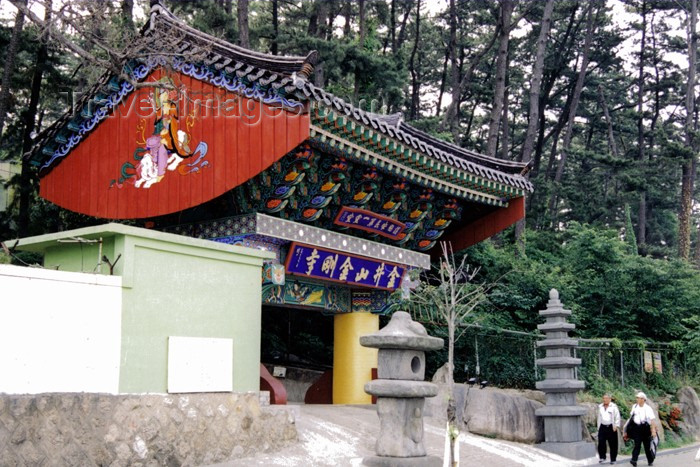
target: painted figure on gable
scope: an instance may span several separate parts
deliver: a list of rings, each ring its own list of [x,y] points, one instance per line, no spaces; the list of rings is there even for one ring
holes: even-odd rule
[[[145,138],[144,131],[146,127],[145,119],[141,121],[137,129],[137,133],[141,138],[141,142],[145,147],[139,147],[134,151],[133,158],[136,165],[131,161],[125,162],[122,166],[119,181],[112,180],[110,187],[115,185],[121,188],[126,181],[133,183],[135,188],[149,188],[163,179],[168,171],[176,171],[181,175],[195,173],[210,164],[205,158],[208,150],[207,142],[201,141],[192,152],[191,148],[191,136],[189,132],[194,123],[194,111],[184,119],[186,124],[181,128],[180,116],[179,93],[172,78],[166,76],[157,81],[164,86],[155,88],[151,101],[155,117],[152,136]],[[195,159],[191,161],[183,163],[186,159]]]

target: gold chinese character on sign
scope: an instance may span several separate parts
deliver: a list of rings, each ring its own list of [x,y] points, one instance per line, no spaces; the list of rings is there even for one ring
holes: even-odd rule
[[[360,270],[355,276],[354,282],[359,282],[367,278],[369,274],[369,270],[365,269],[366,268],[361,268]]]
[[[347,257],[343,263],[340,267],[341,273],[339,277],[339,280],[343,281],[347,279],[349,272],[355,268],[352,266],[352,262],[350,257]]]
[[[384,263],[381,263],[377,268],[373,276],[373,281],[374,279],[375,286],[378,286],[380,280],[384,273]]]
[[[332,278],[334,272],[337,264],[338,259],[338,255],[329,254],[323,261],[321,268],[322,272],[326,274]]]
[[[400,277],[400,274],[397,269],[397,266],[394,266],[394,267],[390,272],[388,277],[387,288],[393,288],[396,280]]]
[[[306,275],[310,275],[313,270],[314,266],[316,262],[320,257],[318,253],[317,249],[313,249],[311,255],[306,258],[307,268]]]

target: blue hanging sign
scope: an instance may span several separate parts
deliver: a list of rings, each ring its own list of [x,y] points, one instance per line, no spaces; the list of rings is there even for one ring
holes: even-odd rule
[[[290,248],[285,266],[287,273],[344,283],[387,290],[394,290],[399,287],[406,268],[395,264],[339,252],[322,248],[292,243]]]
[[[405,230],[406,225],[392,218],[374,213],[374,212],[362,209],[342,206],[334,221],[335,224],[365,231],[383,236],[395,240],[400,238],[400,234]]]

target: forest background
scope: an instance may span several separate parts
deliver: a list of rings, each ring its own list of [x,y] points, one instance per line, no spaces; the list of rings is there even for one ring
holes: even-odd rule
[[[700,207],[695,188],[698,156],[697,53],[697,0],[518,1],[514,0],[366,0],[166,1],[166,6],[196,28],[257,51],[275,54],[304,55],[315,48],[321,56],[314,83],[365,109],[388,113],[400,112],[414,126],[453,143],[494,157],[527,162],[527,174],[536,190],[527,200],[527,221],[466,251],[469,263],[480,268],[474,281],[490,285],[486,299],[463,325],[455,354],[455,378],[460,381],[476,374],[505,386],[532,387],[540,376],[535,368],[538,310],[544,309],[550,288],[558,288],[565,305],[573,310],[577,336],[588,340],[582,373],[593,389],[625,383],[668,393],[688,380],[697,386],[700,362]],[[130,42],[146,19],[149,2],[136,0],[69,1],[3,0],[0,4],[0,54],[4,66],[0,91],[0,169],[11,174],[5,187],[16,194],[0,216],[0,239],[10,239],[104,222],[62,210],[38,197],[35,169],[21,161],[37,134],[70,108],[72,98],[128,53]],[[270,348],[288,354],[301,345],[314,348],[322,365],[330,344],[307,330],[313,323],[305,323],[293,343],[270,338]],[[658,350],[664,358],[664,374],[647,374],[641,369],[643,350]],[[430,324],[431,332],[440,335],[445,329]],[[434,369],[444,356],[431,357]]]

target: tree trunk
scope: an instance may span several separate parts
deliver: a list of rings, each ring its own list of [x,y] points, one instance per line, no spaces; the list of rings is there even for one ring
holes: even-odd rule
[[[594,31],[594,11],[595,3],[591,3],[588,7],[587,20],[587,28],[582,55],[581,68],[578,75],[574,91],[561,153],[559,162],[555,176],[549,206],[550,217],[554,224],[556,221],[556,207],[558,200],[558,186],[561,182],[563,175],[568,153],[570,147],[576,113],[586,75],[589,59],[590,50]]]
[[[360,50],[364,50],[364,46],[366,31],[365,4],[365,0],[359,0],[359,46]],[[356,68],[354,75],[354,84],[353,95],[354,105],[359,105],[360,78],[359,80],[360,74]]]
[[[249,31],[248,10],[249,12],[249,0],[237,0],[237,16],[239,36],[238,44],[242,47],[249,49],[250,48]]]
[[[273,36],[271,46],[271,52],[274,56],[278,54],[278,39],[279,31],[278,8],[278,0],[272,0],[272,14],[273,32]]]
[[[396,46],[395,50],[398,51],[400,50],[406,37],[406,28],[410,14],[412,10],[414,4],[414,0],[409,0],[404,3],[405,10],[404,14],[396,41]]]
[[[392,54],[396,54],[396,0],[391,0],[390,5],[390,29],[389,33],[391,41],[391,46]]]
[[[696,268],[700,266],[700,242],[699,240],[696,244],[694,254],[694,264]],[[698,227],[698,237],[700,240],[700,224]]]
[[[442,102],[447,76],[447,71],[450,54],[449,44],[445,49],[445,55],[441,77],[439,94],[436,106],[435,116],[439,118]]]
[[[501,134],[499,143],[500,149],[500,157],[503,159],[509,159],[510,141],[510,129],[508,117],[510,101],[509,102],[510,97],[509,88],[510,84],[508,74],[506,71],[506,77],[504,85],[503,104],[501,123],[500,122]],[[510,60],[509,57],[506,61],[506,70],[509,69]]]
[[[520,160],[528,164],[531,161],[539,119],[540,94],[544,67],[544,61],[547,42],[547,38],[551,24],[551,18],[554,6],[554,0],[548,0],[545,6],[541,22],[541,28],[538,36],[535,60],[533,66],[529,97],[529,120]]]
[[[364,47],[365,38],[366,34],[366,15],[365,0],[358,0],[359,10],[359,43],[361,48]]]
[[[31,91],[29,104],[23,114],[23,120],[24,126],[23,135],[22,154],[25,154],[31,150],[32,146],[32,134],[35,128],[37,112],[41,91],[43,73],[48,54],[48,48],[46,39],[43,39],[37,51],[34,71],[31,84]],[[23,158],[21,167],[20,182],[19,214],[18,221],[18,237],[25,237],[28,233],[30,201],[32,195],[34,171],[28,159]],[[48,0],[45,4],[45,9],[44,22],[49,23],[52,12],[52,1]]]
[[[545,135],[545,112],[546,104],[550,98],[550,94],[555,84],[562,73],[573,45],[575,35],[573,32],[577,23],[576,19],[579,3],[574,3],[572,8],[564,37],[562,41],[564,52],[556,54],[555,65],[543,80],[544,82],[538,106],[539,109],[538,122],[539,127],[537,141],[534,152],[532,175],[530,176],[535,177],[539,173],[542,156],[544,151]],[[533,197],[530,197],[528,205],[532,204]]]
[[[617,159],[619,157],[619,153],[615,139],[613,125],[610,113],[607,104],[605,95],[603,89],[600,84],[598,87],[598,98],[606,120],[607,129],[608,145],[612,155]]]
[[[654,101],[653,112],[650,119],[649,129],[647,133],[646,142],[646,146],[649,150],[649,153],[653,153],[655,146],[655,136],[657,123],[659,118],[662,105],[661,100],[661,78],[659,70],[659,61],[655,29],[655,15],[653,12],[650,23],[651,27],[652,55],[655,81],[654,90]],[[643,208],[644,219],[639,220],[640,229],[644,224],[644,244],[639,239],[641,236],[638,236],[638,250],[641,255],[647,255],[646,240],[646,231],[647,221],[651,207],[648,202],[645,191],[643,200],[640,197],[640,203],[644,201],[644,210]],[[646,177],[646,172],[643,172],[643,177]]]
[[[455,458],[455,449],[456,439],[451,435],[458,432],[458,428],[456,425],[456,409],[454,401],[454,357],[455,329],[457,325],[457,318],[454,307],[456,303],[455,290],[457,286],[454,274],[450,274],[449,280],[450,290],[450,297],[448,325],[448,369],[447,373],[448,399],[447,415],[448,421],[448,430],[447,435],[449,438],[449,467],[458,465],[459,460]],[[447,262],[451,259],[445,254]]]
[[[225,0],[225,4],[224,5],[225,11],[228,16],[232,16],[233,10],[233,0]]]
[[[691,9],[688,30],[688,59],[689,63],[687,87],[686,102],[685,141],[687,147],[691,154],[690,158],[684,163],[682,171],[682,178],[680,208],[678,216],[679,222],[679,258],[688,261],[690,248],[690,224],[693,195],[693,186],[696,163],[694,133],[695,96],[694,91],[696,68],[697,40],[696,33],[697,11],[697,0],[691,0]]]
[[[351,35],[351,28],[352,6],[352,0],[346,0],[344,7],[344,12],[343,14],[345,18],[344,26],[343,30],[343,34],[346,39],[349,39]]]
[[[415,40],[410,59],[409,66],[412,81],[411,104],[409,116],[409,120],[415,120],[420,113],[420,96],[419,92],[420,88],[419,75],[418,71],[419,65],[417,67],[415,61],[417,52],[420,41],[420,18],[421,0],[418,0],[416,15],[416,25]]]
[[[15,17],[15,21],[9,46],[5,58],[4,68],[2,82],[2,89],[0,92],[0,140],[3,131],[7,113],[9,108],[9,102],[11,87],[12,75],[14,70],[16,57],[20,38],[23,27],[25,16],[23,12],[18,10]],[[23,2],[26,4],[26,0]]]
[[[637,133],[638,153],[637,158],[641,169],[646,165],[645,149],[644,110],[643,104],[644,102],[644,70],[645,62],[647,11],[646,6],[646,0],[642,0],[642,26],[641,24],[642,32],[640,44],[639,59],[637,106],[638,119],[637,122]],[[646,242],[647,207],[646,196],[646,190],[642,188],[639,195],[638,222],[637,237],[638,247],[643,247]]]
[[[459,69],[457,61],[457,42],[456,38],[457,24],[456,4],[455,0],[449,0],[449,13],[450,35],[449,44],[451,68],[451,77],[452,101],[449,108],[452,112],[446,112],[445,119],[446,127],[449,128],[453,136],[453,140],[456,144],[459,139],[459,126],[458,117],[461,95],[459,75]]]
[[[617,160],[619,159],[620,155],[615,138],[613,122],[607,103],[605,94],[601,84],[598,87],[598,100],[606,121],[608,145],[611,155]],[[611,172],[607,171],[603,191],[603,201],[607,200],[608,192],[608,184]],[[646,213],[646,197],[645,197],[639,201],[644,201],[645,204],[644,209],[639,209],[640,215],[642,212]]]
[[[122,16],[124,20],[125,25],[130,32],[133,32],[134,28],[133,17],[133,12],[134,0],[123,0],[121,5],[122,11]]]
[[[461,97],[464,92],[471,83],[472,76],[475,70],[483,58],[494,45],[499,35],[500,27],[497,27],[494,32],[490,40],[470,62],[469,66],[459,81],[459,69],[457,63],[457,74],[458,88],[452,90],[453,99],[447,108],[443,116],[442,123],[443,130],[451,130],[454,136],[457,129],[459,105]],[[452,50],[450,46],[450,56],[452,59]],[[455,102],[454,95],[458,96]],[[454,68],[452,79],[454,80]]]
[[[554,0],[547,0],[541,20],[541,25],[538,37],[535,59],[533,66],[529,97],[529,120],[522,151],[519,159],[524,162],[529,164],[531,160],[539,121],[540,109],[540,95],[544,65],[544,61],[548,35],[551,25],[551,18],[554,6]],[[525,251],[525,242],[524,233],[527,219],[523,218],[516,223],[515,232],[516,243],[519,254],[524,255]],[[524,177],[529,178],[529,172],[527,172]]]
[[[467,122],[465,130],[465,135],[467,136],[467,140],[471,139],[470,138],[473,123],[476,112],[477,107],[479,106],[479,103],[476,99],[471,107],[469,114],[469,117],[467,118]]]
[[[333,26],[337,17],[341,12],[342,7],[341,5],[337,5],[332,2],[328,3],[327,19],[325,23],[324,34],[323,39],[330,41],[332,38],[333,30]],[[333,7],[337,6],[337,8]]]
[[[554,178],[554,169],[560,136],[568,121],[571,110],[576,82],[573,81],[568,85],[567,96],[564,107],[554,127],[550,132],[545,139],[551,137],[553,141],[549,156],[545,174],[547,180]]]
[[[311,35],[320,39],[326,40],[328,27],[327,22],[330,15],[329,9],[330,7],[329,3],[324,0],[316,0],[314,7],[315,11],[310,20],[309,30]],[[314,84],[318,87],[324,87],[325,83],[324,62],[322,61],[316,65],[314,73]]]
[[[501,0],[499,24],[500,28],[499,46],[496,64],[495,87],[491,113],[489,121],[489,129],[487,143],[486,154],[491,157],[495,157],[497,151],[499,123],[501,119],[503,109],[505,86],[508,50],[511,18],[514,7],[514,0]]]

